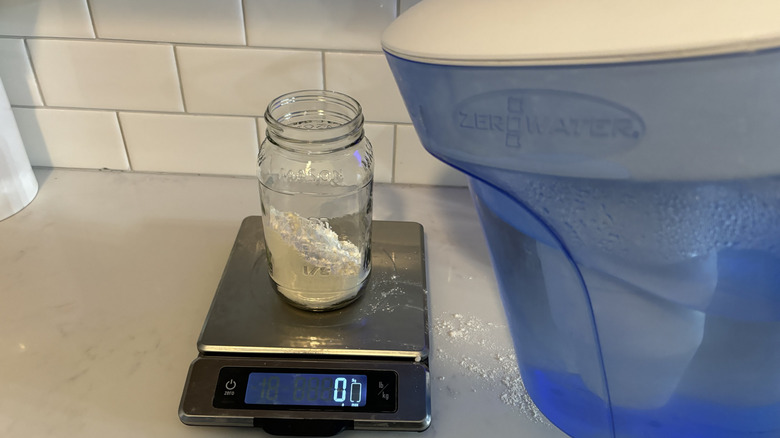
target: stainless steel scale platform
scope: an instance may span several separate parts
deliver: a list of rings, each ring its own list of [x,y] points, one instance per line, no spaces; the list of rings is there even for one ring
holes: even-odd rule
[[[268,274],[261,216],[250,216],[243,221],[198,341],[199,354],[190,367],[179,409],[180,421],[192,425],[255,426],[278,435],[332,435],[346,429],[398,430],[421,431],[430,425],[430,380],[428,368],[429,336],[424,232],[420,224],[408,222],[374,221],[372,235],[372,271],[361,297],[345,308],[328,312],[309,312],[292,307],[277,294]]]

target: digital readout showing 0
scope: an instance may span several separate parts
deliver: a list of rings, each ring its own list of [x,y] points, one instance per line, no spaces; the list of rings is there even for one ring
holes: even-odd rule
[[[245,404],[266,405],[325,406],[354,407],[362,407],[366,405],[367,385],[367,375],[331,374],[277,373],[251,372],[249,376],[244,400]]]

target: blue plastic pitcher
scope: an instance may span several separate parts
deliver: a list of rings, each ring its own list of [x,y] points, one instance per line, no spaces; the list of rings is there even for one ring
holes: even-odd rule
[[[538,407],[556,426],[573,437],[780,438],[780,20],[780,2],[626,1],[425,0],[399,17],[385,32],[382,45],[419,137],[429,153],[470,175],[470,187],[488,240],[525,387]]]

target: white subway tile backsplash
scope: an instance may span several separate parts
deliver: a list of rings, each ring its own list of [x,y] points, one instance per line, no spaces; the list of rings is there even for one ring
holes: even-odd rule
[[[71,110],[40,108],[14,108],[14,114],[30,160],[33,166],[85,168],[105,168],[123,170],[129,169],[127,159],[118,124],[116,113],[108,111]]]
[[[378,183],[389,183],[393,182],[393,163],[394,153],[395,131],[394,125],[388,124],[365,124],[364,127],[366,136],[372,145],[374,161],[374,181]]]
[[[381,48],[381,33],[396,17],[422,0],[0,0],[0,73],[13,106],[33,165],[254,176],[258,144],[265,136],[264,112],[271,99],[294,90],[326,88],[346,93],[361,102],[366,119],[365,131],[374,149],[375,183],[396,183],[465,185],[465,177],[431,157],[420,144]]]
[[[399,183],[432,185],[467,186],[467,179],[465,175],[435,158],[424,149],[412,125],[398,125],[396,135],[395,174],[394,182]]]
[[[325,53],[325,82],[328,89],[345,93],[358,100],[363,107],[367,121],[411,123],[410,119],[387,62],[383,54],[337,53]]]
[[[87,5],[87,0],[0,0],[0,35],[51,37],[89,38],[94,38],[94,34]]]
[[[244,0],[246,19],[248,44],[254,46],[298,48],[381,51],[380,39],[382,32],[396,16],[396,0],[294,0]]]
[[[14,39],[0,38],[0,75],[8,95],[9,100],[12,105],[20,105],[39,106],[43,104],[27,54],[23,39]]]
[[[103,38],[169,42],[178,42],[212,44],[225,44],[244,45],[243,17],[240,0],[91,0],[90,3],[97,36]]]
[[[204,116],[193,115],[130,113],[121,112],[119,116],[133,170],[148,171],[234,175],[254,175],[258,143],[256,132],[255,119],[247,117]]]
[[[46,105],[71,107],[162,111],[183,111],[172,46],[167,45],[111,42],[36,39],[27,41]]]
[[[294,90],[322,88],[322,66],[321,53],[309,51],[270,50],[251,48],[217,48],[180,46],[176,48],[187,111],[195,113],[262,116],[268,103],[275,97]]]

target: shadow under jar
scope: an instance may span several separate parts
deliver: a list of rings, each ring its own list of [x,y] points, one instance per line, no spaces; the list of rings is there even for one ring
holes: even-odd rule
[[[264,116],[267,124],[266,136],[258,154],[258,175],[265,240],[270,275],[278,291],[290,304],[306,310],[323,311],[340,308],[357,299],[371,270],[370,244],[372,217],[373,158],[371,145],[364,134],[362,109],[358,102],[346,95],[331,91],[308,90],[289,93],[274,99],[268,106]]]

